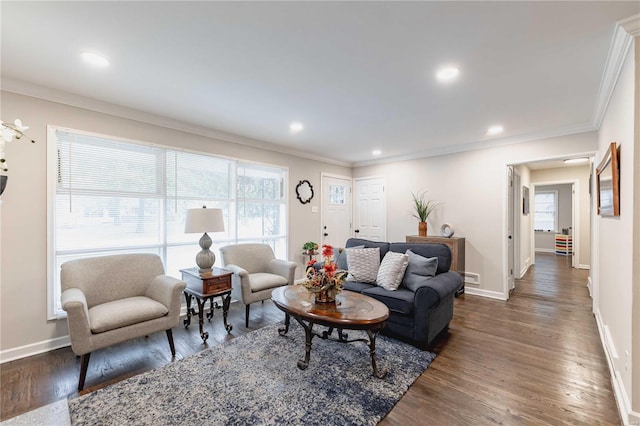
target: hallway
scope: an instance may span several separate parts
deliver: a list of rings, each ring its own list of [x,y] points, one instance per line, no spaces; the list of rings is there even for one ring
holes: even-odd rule
[[[537,254],[535,266],[531,267],[523,279],[516,282],[516,288],[509,301],[500,301],[466,294],[457,299],[450,331],[434,349],[439,354],[432,365],[415,383],[381,424],[477,425],[482,424],[621,424],[611,385],[611,380],[594,318],[591,312],[591,301],[586,284],[589,271],[571,269],[571,258],[547,254]]]

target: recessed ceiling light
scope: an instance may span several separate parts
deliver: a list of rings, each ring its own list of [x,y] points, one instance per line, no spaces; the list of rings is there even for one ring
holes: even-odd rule
[[[502,133],[504,129],[503,130],[503,126],[499,125],[496,125],[489,127],[487,131],[487,135],[496,135]]]
[[[81,57],[85,62],[94,66],[101,67],[105,67],[109,65],[108,59],[98,54],[91,52],[82,52]]]
[[[572,164],[583,163],[589,161],[589,159],[585,157],[581,157],[583,158],[579,158],[565,159],[564,162],[566,164]]]
[[[372,153],[374,156],[378,156],[381,155],[381,150],[377,149],[375,150],[373,150]]]
[[[451,81],[455,79],[459,76],[460,72],[458,68],[454,67],[447,67],[440,69],[436,74],[437,79],[442,82],[447,82]]]
[[[295,134],[303,130],[304,128],[303,124],[299,122],[292,122],[289,127],[290,128],[290,132]]]

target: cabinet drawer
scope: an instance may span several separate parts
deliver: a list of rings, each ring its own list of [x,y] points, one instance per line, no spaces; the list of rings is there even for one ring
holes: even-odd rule
[[[211,293],[231,289],[231,280],[227,277],[219,277],[217,278],[213,278],[204,280],[203,285],[203,293]]]

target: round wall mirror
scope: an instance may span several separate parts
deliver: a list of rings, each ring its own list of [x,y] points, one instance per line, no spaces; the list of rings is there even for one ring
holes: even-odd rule
[[[313,197],[314,194],[312,186],[308,180],[300,180],[296,187],[296,192],[298,200],[303,204],[309,203]]]

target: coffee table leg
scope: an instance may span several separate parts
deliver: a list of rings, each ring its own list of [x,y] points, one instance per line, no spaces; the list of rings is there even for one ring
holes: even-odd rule
[[[229,292],[226,297],[222,296],[223,302],[223,321],[225,328],[228,333],[230,333],[233,327],[229,324],[227,322],[228,313],[231,300],[231,295]]]
[[[311,345],[312,339],[314,335],[312,332],[313,326],[313,322],[306,325],[301,321],[296,318],[301,325],[302,325],[305,330],[305,356],[304,360],[298,360],[297,365],[299,369],[304,370],[308,367],[310,358]]]
[[[279,328],[278,331],[281,336],[283,336],[287,334],[289,330],[290,322],[290,316],[287,312],[285,315],[285,327],[283,328]]]
[[[370,350],[371,362],[374,374],[375,377],[380,378],[384,378],[387,374],[387,370],[381,371],[378,370],[376,360],[376,356],[375,343],[377,335],[379,330],[374,331],[370,330],[366,330],[370,341],[369,346]]]

